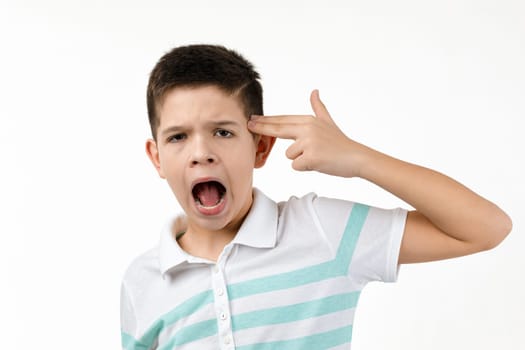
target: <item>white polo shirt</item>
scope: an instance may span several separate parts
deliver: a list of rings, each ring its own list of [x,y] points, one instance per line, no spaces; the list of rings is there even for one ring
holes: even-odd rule
[[[122,285],[121,308],[122,349],[197,349],[201,350],[232,349],[246,350],[287,349],[350,349],[354,313],[361,290],[370,281],[395,281],[398,267],[397,262],[406,216],[405,209],[385,210],[351,202],[319,197],[309,194],[301,198],[292,197],[286,202],[276,203],[254,188],[254,204],[233,241],[226,246],[216,262],[194,257],[182,250],[174,237],[176,233],[184,231],[184,218],[180,217],[169,221],[162,233],[159,245],[135,260],[125,274]]]

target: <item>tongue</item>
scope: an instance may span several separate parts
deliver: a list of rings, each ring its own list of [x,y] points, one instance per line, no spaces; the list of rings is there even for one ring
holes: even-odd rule
[[[204,183],[199,185],[198,189],[197,196],[200,202],[203,206],[210,207],[216,205],[220,200],[220,196],[219,191],[217,187],[214,183]]]

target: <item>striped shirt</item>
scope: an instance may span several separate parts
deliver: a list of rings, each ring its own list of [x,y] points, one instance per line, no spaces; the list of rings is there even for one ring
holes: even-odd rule
[[[407,212],[402,209],[385,210],[347,201],[325,198],[310,194],[300,198],[292,197],[287,202],[276,203],[254,188],[254,204],[233,241],[226,246],[216,262],[192,256],[182,250],[173,235],[184,230],[184,218],[180,217],[170,220],[164,229],[158,246],[138,258],[130,265],[123,279],[121,297],[121,322],[122,348],[127,350],[172,349],[221,349],[256,350],[277,349],[281,350],[304,349],[350,349],[354,315],[360,292],[369,281],[395,281],[397,274],[397,262]]]

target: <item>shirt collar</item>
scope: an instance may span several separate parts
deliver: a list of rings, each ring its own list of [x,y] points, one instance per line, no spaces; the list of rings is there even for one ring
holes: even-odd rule
[[[255,187],[253,191],[254,199],[251,209],[245,219],[234,239],[232,243],[257,248],[271,248],[275,247],[277,239],[278,208],[276,203],[269,198],[262,192]]]
[[[189,257],[189,254],[182,250],[182,249],[177,242],[176,237],[177,234],[185,231],[186,227],[186,219],[184,215],[180,215],[169,219],[162,230],[159,245],[159,259],[161,274],[163,275],[170,269],[187,261]]]
[[[272,248],[276,246],[277,239],[278,205],[257,188],[253,189],[254,200],[251,208],[234,239],[230,244],[235,244],[248,246],[256,248]],[[186,219],[184,215],[179,215],[169,220],[161,232],[159,251],[160,272],[163,275],[169,270],[186,262],[203,262],[205,260],[193,257],[187,253],[180,247],[175,238],[177,234],[186,230]]]

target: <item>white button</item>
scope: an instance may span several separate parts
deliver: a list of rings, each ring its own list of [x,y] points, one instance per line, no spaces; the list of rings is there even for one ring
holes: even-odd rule
[[[218,288],[217,290],[217,294],[220,296],[222,296],[224,294],[224,290],[222,288]]]
[[[231,343],[231,338],[228,336],[227,335],[224,339],[224,343],[227,345]]]
[[[216,273],[220,272],[219,271],[219,268],[216,264],[213,268],[213,272]]]
[[[225,313],[221,313],[220,315],[220,319],[222,320],[226,320],[227,319],[227,315]]]

